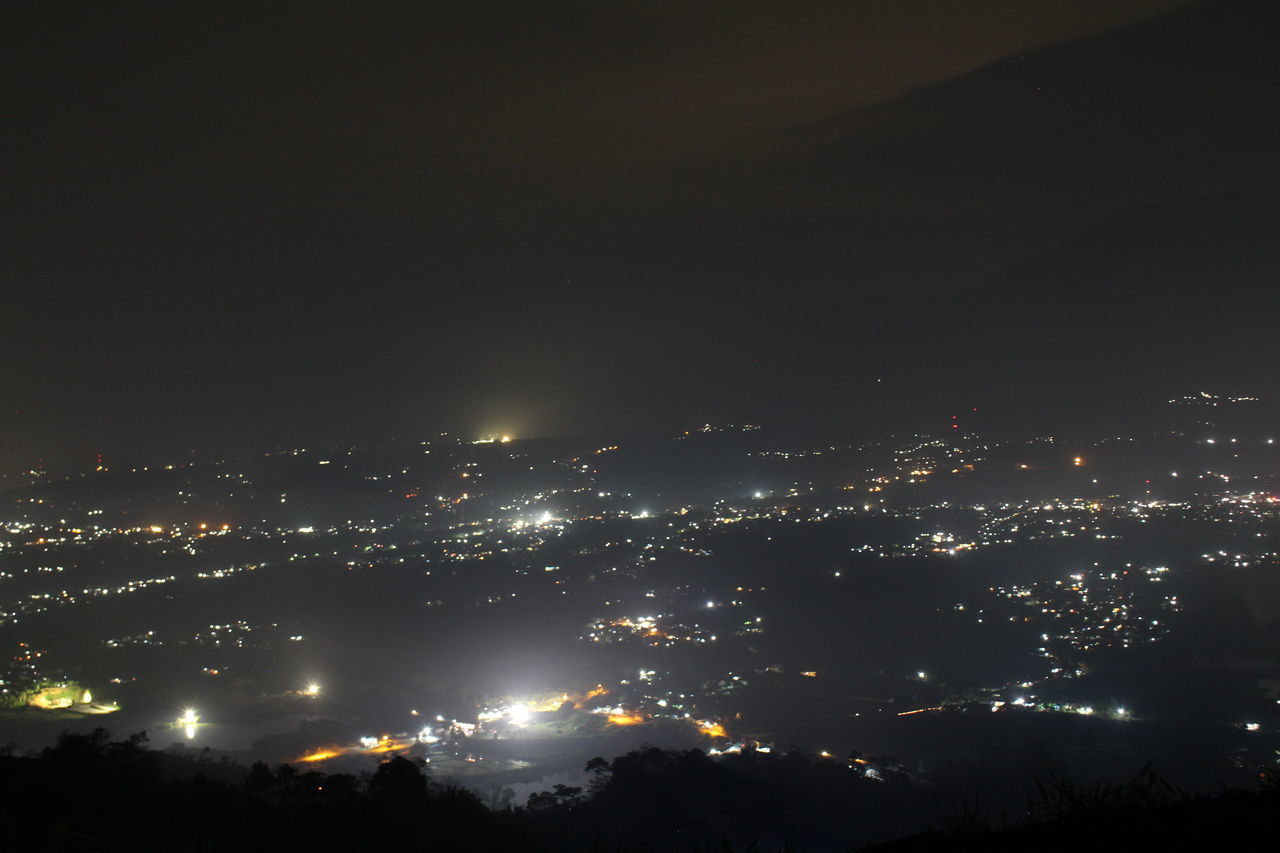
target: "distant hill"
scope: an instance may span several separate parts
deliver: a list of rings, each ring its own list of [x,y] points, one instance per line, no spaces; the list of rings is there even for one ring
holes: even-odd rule
[[[881,188],[893,210],[941,203],[985,217],[992,208],[1008,205],[1063,224],[1141,203],[1222,191],[1280,193],[1280,164],[1272,154],[1280,147],[1280,114],[1265,103],[1280,84],[1280,65],[1273,52],[1275,6],[1266,0],[1211,0],[1108,32],[1013,56],[949,81],[922,88],[881,106],[861,107],[796,133],[822,153],[808,164],[813,180],[854,192],[863,185]]]
[[[1207,305],[1222,303],[1229,294],[1244,288],[1267,287],[1280,273],[1280,200],[1236,193],[1221,193],[1129,209],[1097,225],[1060,247],[1015,265],[997,278],[990,289],[992,297],[1017,302],[1048,291],[1058,296],[1105,300],[1112,304],[1146,305],[1155,297]],[[1257,296],[1273,298],[1273,294],[1253,293]]]
[[[1151,403],[1196,387],[1223,393],[1269,393],[1280,376],[1280,353],[1268,344],[1280,306],[1280,201],[1255,196],[1220,194],[1131,209],[1101,223],[1062,246],[1017,264],[985,285],[936,306],[930,331],[950,352],[936,363],[939,377],[947,384],[975,390],[988,404],[1001,401],[1010,409],[1023,399],[1036,399],[1038,410],[1078,418],[1090,407],[1104,407],[1112,418],[1130,403]]]

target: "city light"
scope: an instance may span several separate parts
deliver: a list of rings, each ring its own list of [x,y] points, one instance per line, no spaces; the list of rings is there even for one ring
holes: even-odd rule
[[[200,719],[198,713],[193,709],[187,707],[177,721],[177,725],[181,726],[187,739],[194,739]]]

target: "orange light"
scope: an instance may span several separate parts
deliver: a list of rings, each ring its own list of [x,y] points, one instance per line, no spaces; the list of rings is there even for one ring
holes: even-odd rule
[[[333,749],[322,749],[317,751],[296,759],[297,762],[318,762],[328,760],[339,756],[342,753]]]
[[[639,724],[645,722],[645,718],[641,715],[637,714],[612,714],[607,717],[609,723],[615,725],[623,726]]]

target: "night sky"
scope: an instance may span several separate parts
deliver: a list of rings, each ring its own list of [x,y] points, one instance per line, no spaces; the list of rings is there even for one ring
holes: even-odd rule
[[[708,420],[847,429],[897,416],[942,420],[958,405],[1047,414],[1200,389],[1267,393],[1276,387],[1280,198],[1280,71],[1271,3],[1161,0],[844,0],[840,2],[460,2],[359,4],[322,1],[296,4],[7,3],[0,13],[4,95],[0,467],[91,468],[95,455],[154,461],[276,446],[374,441],[450,430],[534,435],[681,428]]]

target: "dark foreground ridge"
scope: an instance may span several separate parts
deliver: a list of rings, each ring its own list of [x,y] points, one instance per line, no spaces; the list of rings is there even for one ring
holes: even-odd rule
[[[1100,785],[1085,790],[1064,781],[1042,786],[1031,806],[1032,822],[1019,828],[999,830],[962,818],[940,828],[868,848],[883,853],[898,853],[902,851],[1063,851],[1123,849],[1163,850],[1184,849],[1244,850],[1257,845],[1260,839],[1273,838],[1280,829],[1280,775],[1263,774],[1261,791],[1226,790],[1214,795],[1192,795],[1167,784],[1149,771],[1125,785]]]
[[[65,734],[55,746],[27,756],[0,756],[0,849],[204,851],[281,849],[320,850],[853,850],[867,829],[831,820],[830,804],[843,799],[852,824],[880,813],[879,830],[892,831],[882,817],[898,803],[922,792],[905,778],[850,786],[847,775],[801,757],[742,756],[717,762],[698,751],[635,750],[610,762],[596,758],[586,768],[593,780],[585,789],[560,785],[513,806],[509,791],[487,803],[469,790],[433,782],[418,763],[397,756],[362,776],[299,771],[289,765],[243,767],[229,761],[148,750],[143,734],[114,742],[102,728],[86,735]],[[1148,772],[1128,784],[1083,789],[1063,781],[1045,784],[1029,799],[1031,824],[1001,831],[988,827],[977,815],[953,812],[935,829],[868,848],[885,851],[944,850],[1076,850],[1138,845],[1144,849],[1184,842],[1220,849],[1241,849],[1252,839],[1273,837],[1280,828],[1280,780],[1264,775],[1259,791],[1226,790],[1213,796],[1186,794]]]

